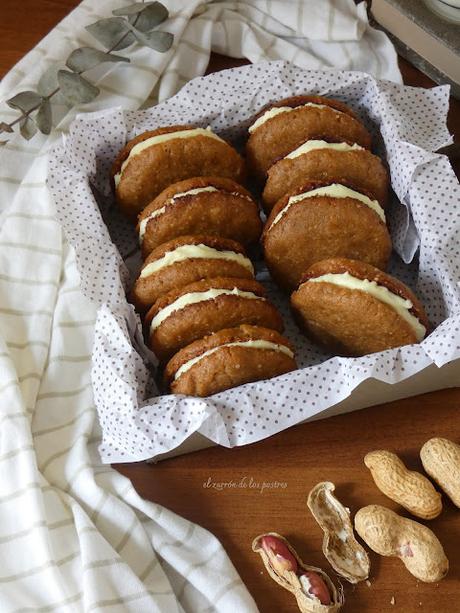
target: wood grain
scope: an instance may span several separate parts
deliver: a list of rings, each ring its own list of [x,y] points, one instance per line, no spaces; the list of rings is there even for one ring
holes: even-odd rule
[[[353,514],[362,506],[374,503],[385,505],[407,516],[400,507],[384,496],[377,488],[363,462],[364,455],[370,450],[387,449],[398,453],[410,469],[423,470],[418,454],[423,443],[433,435],[460,438],[459,416],[460,404],[460,389],[451,389],[412,398],[294,427],[267,440],[237,449],[213,448],[150,465],[144,463],[117,466],[118,470],[133,480],[140,494],[163,505],[210,530],[220,539],[263,613],[278,611],[293,613],[297,611],[295,601],[269,578],[258,556],[251,551],[251,542],[258,534],[269,531],[279,532],[289,539],[306,563],[321,567],[332,574],[331,569],[321,553],[322,532],[309,512],[306,503],[307,492],[319,481],[331,479],[337,486],[336,494]],[[343,610],[352,613],[397,611],[407,613],[426,611],[433,613],[452,613],[458,610],[460,570],[460,511],[444,497],[444,511],[438,518],[425,524],[433,529],[443,544],[451,565],[449,576],[438,584],[423,584],[410,575],[399,560],[383,558],[371,553],[371,586],[363,582],[354,587],[345,582],[346,605]]]
[[[3,0],[0,4],[0,33],[1,37],[0,58],[0,78],[31,49],[56,25],[74,8],[80,3],[76,0],[23,0],[19,2],[15,0]]]
[[[396,510],[397,506],[377,490],[362,460],[366,452],[380,447],[398,452],[410,468],[421,470],[418,450],[431,435],[444,436],[460,440],[460,387],[416,397],[292,428],[265,441],[238,449],[215,448],[150,465],[143,463],[115,466],[118,470],[130,478],[141,496],[158,502],[210,530],[220,539],[254,597],[262,613],[297,611],[293,598],[272,582],[264,570],[258,556],[250,550],[251,540],[261,532],[275,530],[288,537],[306,562],[331,570],[321,553],[322,534],[306,507],[306,493],[318,481],[327,479],[336,483],[338,496],[353,512],[366,503],[380,503]],[[351,613],[402,612],[452,613],[459,611],[460,559],[460,512],[444,499],[445,509],[440,517],[429,523],[443,543],[451,563],[451,572],[440,584],[426,585],[415,580],[398,561],[371,554],[372,569],[370,585],[345,586],[346,600],[344,611]],[[0,11],[0,76],[4,74],[79,2],[75,0],[14,0],[2,0]],[[399,60],[404,79],[408,85],[430,87],[434,84],[404,60]],[[208,73],[247,62],[212,54]],[[460,102],[452,101],[449,117],[449,129],[460,139]]]

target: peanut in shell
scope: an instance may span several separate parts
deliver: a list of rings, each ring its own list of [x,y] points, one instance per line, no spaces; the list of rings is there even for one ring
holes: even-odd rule
[[[419,580],[427,583],[440,581],[447,573],[449,569],[449,563],[441,543],[432,531],[427,527],[413,520],[401,516],[387,508],[379,505],[370,505],[360,509],[357,513],[354,521],[356,530],[359,535],[371,549],[382,556],[395,557],[399,558],[411,574]]]
[[[376,450],[365,455],[364,463],[370,470],[375,483],[380,490],[388,497],[399,504],[417,517],[428,520],[437,517],[442,511],[441,495],[427,478],[418,472],[408,470],[404,464],[396,454],[385,450]]]
[[[443,490],[449,497],[456,506],[460,508],[460,445],[448,439],[436,437],[427,441],[423,446],[420,452],[421,461],[426,472]]]

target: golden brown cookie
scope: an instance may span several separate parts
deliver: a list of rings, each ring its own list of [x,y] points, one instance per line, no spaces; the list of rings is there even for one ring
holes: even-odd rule
[[[200,338],[219,330],[244,324],[258,325],[279,331],[283,330],[283,322],[277,310],[266,298],[266,292],[262,285],[251,279],[214,278],[196,282],[168,293],[160,298],[147,313],[145,323],[150,347],[161,361],[167,360],[181,348]]]
[[[388,173],[380,158],[363,148],[347,143],[327,143],[323,141],[307,141],[307,147],[293,152],[273,164],[268,171],[268,177],[263,193],[264,209],[269,212],[280,198],[291,193],[300,187],[308,180],[317,180],[333,182],[337,182],[343,177],[358,190],[362,189],[374,199],[378,200],[381,206],[385,208],[388,195]],[[307,152],[301,154],[302,149]]]
[[[198,177],[175,183],[166,189],[148,206],[143,210],[139,217],[138,229],[143,257],[147,256],[151,251],[163,243],[183,235],[203,234],[233,239],[245,246],[258,240],[262,229],[262,224],[257,206],[249,192],[240,185],[229,179],[213,177]]]
[[[115,187],[116,199],[123,212],[133,218],[162,191],[171,184],[191,177],[208,176],[223,176],[242,183],[245,177],[244,162],[235,149],[208,129],[176,125],[148,131],[131,140],[120,152],[111,168]]]
[[[180,237],[162,244],[150,253],[143,266],[141,272],[134,285],[131,295],[132,301],[141,312],[152,305],[156,300],[166,293],[202,279],[217,277],[254,278],[254,270],[251,262],[247,257],[244,249],[237,241],[211,236],[196,235]]]
[[[276,161],[281,159],[305,142],[314,139],[320,139],[330,142],[342,142],[355,143],[367,149],[371,147],[371,138],[369,133],[363,125],[346,105],[337,101],[317,96],[297,96],[282,100],[265,108],[249,128],[249,137],[246,147],[246,153],[248,164],[257,180],[261,181],[265,180],[267,171]]]
[[[343,180],[336,184],[318,181],[311,181],[291,195],[283,198],[275,205],[268,218],[262,238],[265,260],[272,276],[283,289],[291,291],[297,286],[303,273],[315,262],[332,257],[345,257],[362,260],[385,270],[391,251],[391,240],[385,221],[383,209],[362,190],[358,192],[348,187],[347,182]]]
[[[172,393],[200,396],[208,396],[236,386],[277,376],[291,371],[297,368],[292,347],[288,340],[276,331],[258,326],[242,325],[234,328],[221,330],[194,342],[181,350],[169,361],[165,369],[165,383],[169,386]]]
[[[429,327],[428,319],[421,303],[409,288],[399,280],[366,263],[343,258],[335,258],[318,262],[311,266],[303,277],[300,286],[291,296],[291,304],[297,321],[306,334],[334,353],[342,355],[358,356],[419,342],[423,339]]]

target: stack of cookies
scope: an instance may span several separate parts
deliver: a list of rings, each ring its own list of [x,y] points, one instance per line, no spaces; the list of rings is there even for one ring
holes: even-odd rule
[[[254,267],[245,250],[261,238],[266,265],[277,284],[290,295],[295,318],[303,332],[335,354],[358,356],[422,341],[429,326],[423,307],[408,287],[385,272],[393,248],[385,216],[389,185],[388,173],[380,158],[371,151],[371,135],[353,111],[345,103],[318,96],[297,96],[269,105],[258,114],[249,128],[246,152],[250,178],[260,187],[262,204],[267,217],[263,231],[258,205],[242,184],[247,178],[245,163],[236,150],[209,129],[190,126],[170,126],[147,132],[130,141],[119,154],[112,168],[116,199],[123,212],[136,221],[144,264],[132,290],[131,299],[143,318],[147,341],[163,367],[164,381],[172,392],[205,396],[248,382],[283,374],[296,368],[292,346],[282,335],[283,323],[279,312],[267,299],[264,287],[254,279]]]
[[[297,96],[270,105],[257,116],[250,127],[246,150],[249,168],[261,187],[263,204],[267,217],[262,239],[265,260],[272,276],[282,289],[292,294],[291,303],[296,320],[307,334],[335,354],[357,356],[421,341],[429,328],[427,318],[420,302],[404,284],[385,273],[392,247],[385,216],[389,182],[387,170],[380,159],[371,152],[371,136],[352,110],[341,102],[317,96]]]
[[[172,392],[205,396],[245,383],[283,374],[296,368],[292,346],[282,335],[283,322],[276,308],[267,300],[265,290],[254,278],[254,268],[246,252],[247,247],[258,241],[262,228],[258,207],[251,195],[241,184],[245,178],[244,161],[231,146],[208,129],[185,126],[171,126],[142,134],[128,143],[117,157],[112,170],[117,202],[126,215],[138,220],[137,228],[144,264],[132,290],[131,299],[143,317],[147,341],[164,368],[164,381]]]

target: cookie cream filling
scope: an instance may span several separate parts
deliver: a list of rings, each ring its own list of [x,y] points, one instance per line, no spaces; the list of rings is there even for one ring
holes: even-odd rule
[[[248,270],[253,274],[254,270],[251,261],[243,254],[227,250],[219,250],[208,246],[204,244],[196,245],[182,245],[167,253],[159,259],[144,266],[140,274],[140,278],[145,278],[164,268],[189,259],[210,259],[232,261],[239,264]]]
[[[171,197],[164,206],[158,209],[153,211],[149,216],[141,220],[139,224],[139,239],[141,243],[143,239],[145,232],[147,224],[150,220],[164,213],[167,207],[174,203],[175,201],[184,197],[189,196],[196,195],[203,192],[216,192],[220,190],[212,186],[208,186],[206,187],[196,188],[188,190],[184,192],[178,193]]]
[[[364,150],[363,147],[355,143],[351,145],[345,142],[337,143],[330,143],[326,141],[313,139],[305,142],[287,155],[286,155],[284,159],[292,159],[308,153],[314,150],[325,149],[329,149],[337,151],[344,152],[360,150]]]
[[[275,217],[270,227],[272,227],[279,222],[293,204],[308,198],[319,196],[324,196],[336,198],[352,198],[358,200],[373,210],[385,224],[386,220],[384,211],[377,200],[372,200],[366,196],[350,188],[341,184],[329,184],[331,185],[324,186],[290,197],[286,205]]]
[[[251,292],[240,290],[236,287],[232,289],[211,289],[201,292],[191,292],[183,295],[178,298],[172,303],[159,311],[151,321],[150,330],[152,332],[175,311],[179,310],[191,305],[214,299],[222,295],[230,295],[237,296],[242,298],[260,300],[264,300],[266,299]]]
[[[343,273],[330,273],[309,279],[308,283],[312,282],[316,283],[320,282],[324,282],[348,289],[366,292],[378,300],[390,306],[411,326],[415,333],[418,342],[422,340],[426,333],[426,329],[418,319],[409,311],[413,306],[411,301],[393,293],[387,288],[373,281],[359,279],[353,276],[349,272]]]
[[[313,103],[306,103],[301,105],[293,107],[287,106],[273,107],[269,109],[254,122],[248,129],[249,133],[251,134],[258,128],[262,125],[276,116],[280,114],[289,112],[297,109],[306,107],[321,108],[327,108],[331,109],[336,112],[340,113],[341,112],[328,105],[319,104]]]
[[[257,349],[268,350],[284,353],[291,358],[295,357],[293,353],[287,346],[264,340],[250,340],[246,341],[237,341],[223,344],[206,351],[202,354],[184,363],[177,371],[173,379],[176,380],[190,369],[196,364],[216,352],[225,347],[245,347]]]
[[[130,151],[128,156],[122,163],[120,171],[114,177],[115,186],[118,186],[119,182],[126,167],[131,159],[139,154],[146,149],[170,140],[191,138],[197,136],[203,136],[215,139],[225,143],[222,139],[212,132],[210,128],[195,128],[186,130],[182,130],[163,134],[150,137],[134,145]]]

